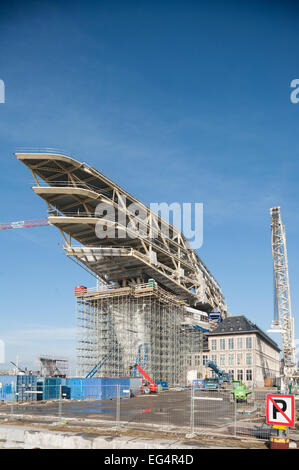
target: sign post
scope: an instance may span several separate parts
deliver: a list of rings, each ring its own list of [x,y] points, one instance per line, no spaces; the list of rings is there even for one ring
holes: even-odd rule
[[[289,448],[288,427],[295,425],[295,402],[294,395],[282,395],[273,394],[267,395],[266,406],[266,418],[267,424],[272,424],[274,429],[276,430],[276,436],[270,436],[270,448]]]

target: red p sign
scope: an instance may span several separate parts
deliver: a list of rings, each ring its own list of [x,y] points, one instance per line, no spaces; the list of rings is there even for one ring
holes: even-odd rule
[[[287,426],[294,426],[295,422],[295,401],[293,395],[267,395],[266,412],[267,424],[273,424]]]

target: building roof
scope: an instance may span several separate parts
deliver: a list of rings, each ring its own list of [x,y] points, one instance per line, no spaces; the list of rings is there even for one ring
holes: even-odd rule
[[[218,328],[207,334],[210,336],[237,334],[255,333],[256,334],[263,338],[265,342],[266,342],[279,352],[281,350],[275,341],[274,341],[254,323],[247,319],[243,314],[239,316],[233,316],[225,318],[217,327]]]

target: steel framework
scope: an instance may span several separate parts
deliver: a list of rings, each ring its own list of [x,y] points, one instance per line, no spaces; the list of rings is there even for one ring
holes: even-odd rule
[[[284,365],[284,376],[286,381],[296,375],[295,337],[294,339],[294,319],[292,314],[291,303],[289,279],[286,239],[285,229],[281,219],[280,207],[274,207],[269,210],[272,221],[271,225],[272,247],[273,267],[274,275],[275,300],[274,317],[270,331],[275,332],[280,332],[282,339],[282,346]]]
[[[227,316],[227,307],[220,286],[182,233],[97,170],[68,156],[57,153],[40,153],[24,152],[15,154],[30,170],[35,182],[33,191],[47,202],[49,213],[48,221],[59,229],[65,241],[66,254],[92,273],[110,284],[122,286],[139,281],[146,282],[149,278],[153,278],[166,289],[177,295],[184,296],[190,304],[206,311],[218,310],[223,317]],[[97,205],[102,202],[108,204],[115,212],[118,221],[111,221],[108,216],[96,214]],[[95,228],[98,223],[116,231],[116,238],[98,238]],[[130,204],[137,204],[144,216],[139,218],[130,212]],[[132,227],[137,219],[140,229],[137,237]],[[80,248],[72,245],[72,239],[81,244]],[[41,180],[47,183],[42,185]]]

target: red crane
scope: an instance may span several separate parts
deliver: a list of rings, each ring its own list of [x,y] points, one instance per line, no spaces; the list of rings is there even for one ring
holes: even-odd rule
[[[30,220],[18,221],[14,222],[0,223],[0,229],[9,229],[26,228],[43,226],[47,226],[50,225],[50,224],[47,218],[46,219]]]
[[[143,377],[147,380],[148,384],[145,389],[145,391],[148,390],[152,393],[156,393],[158,389],[158,387],[157,385],[149,375],[137,364],[135,364],[135,368],[141,373]]]

